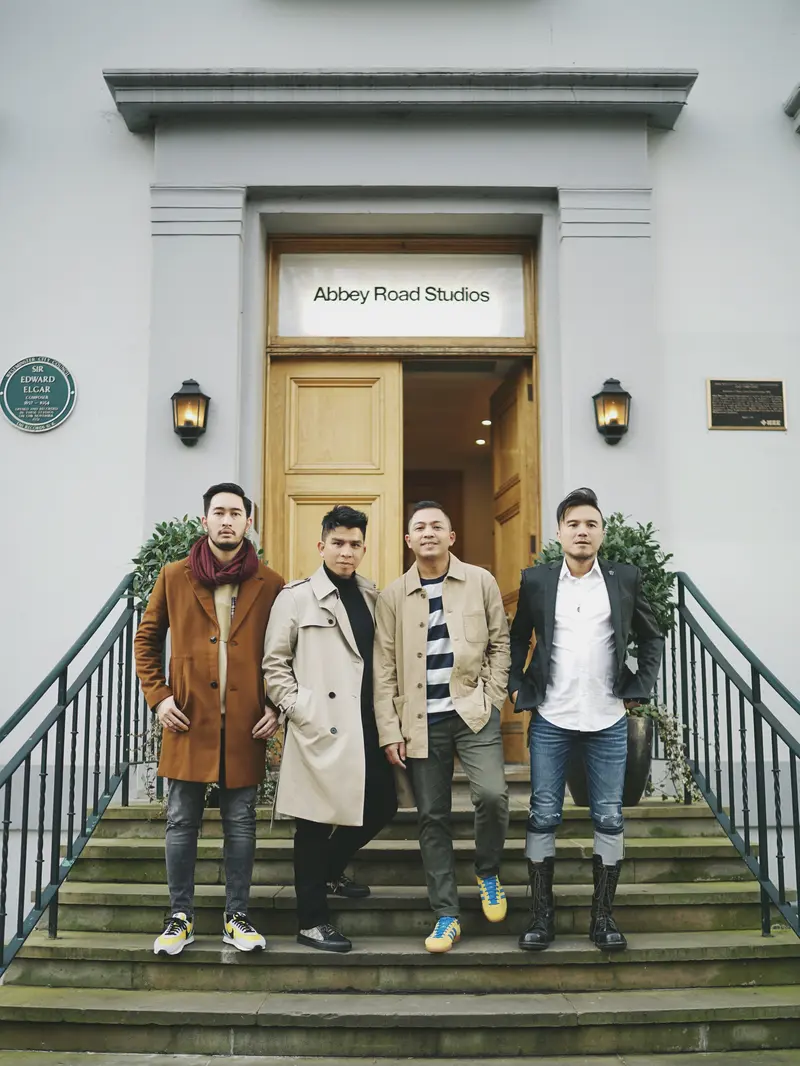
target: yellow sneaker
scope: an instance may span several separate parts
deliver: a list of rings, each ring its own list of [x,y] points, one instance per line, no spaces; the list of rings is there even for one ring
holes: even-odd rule
[[[425,941],[425,948],[431,953],[441,953],[449,951],[453,945],[460,939],[461,931],[459,920],[455,917],[445,916],[438,919],[433,931]]]
[[[505,919],[507,912],[507,902],[504,889],[497,875],[484,878],[477,875],[476,879],[480,890],[481,901],[483,913],[489,922],[499,922]]]
[[[239,913],[230,915],[226,913],[224,917],[223,934],[223,942],[246,952],[266,949],[266,940],[248,921],[246,915]]]
[[[194,941],[193,930],[193,921],[183,912],[177,912],[166,918],[164,930],[154,941],[153,952],[157,955],[175,956],[180,954],[186,946]]]

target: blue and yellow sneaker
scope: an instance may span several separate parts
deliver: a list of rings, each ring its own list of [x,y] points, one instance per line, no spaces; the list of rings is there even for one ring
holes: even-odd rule
[[[505,919],[507,912],[507,903],[505,891],[496,874],[485,878],[480,876],[476,878],[480,891],[481,901],[483,913],[489,922],[499,922]]]
[[[265,938],[254,928],[244,913],[226,914],[224,916],[223,935],[223,943],[236,947],[239,950],[248,952],[267,948]]]
[[[428,951],[434,953],[441,953],[449,951],[453,945],[460,939],[461,931],[459,920],[455,917],[445,916],[439,918],[431,934],[425,941],[425,946]]]
[[[153,950],[156,955],[176,956],[180,954],[186,946],[194,941],[193,930],[193,921],[183,912],[177,912],[167,917],[163,931],[154,942]]]

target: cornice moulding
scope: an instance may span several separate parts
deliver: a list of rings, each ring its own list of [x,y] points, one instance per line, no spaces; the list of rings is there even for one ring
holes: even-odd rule
[[[608,70],[436,70],[308,71],[236,69],[224,70],[127,70],[105,70],[104,77],[119,111],[131,132],[151,131],[160,121],[199,117],[207,119],[241,116],[357,116],[378,114],[519,115],[585,115],[640,116],[654,128],[673,129],[697,77],[697,70]]]

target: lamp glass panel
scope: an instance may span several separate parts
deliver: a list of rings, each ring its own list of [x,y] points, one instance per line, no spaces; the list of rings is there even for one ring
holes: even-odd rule
[[[628,425],[629,398],[625,393],[602,393],[597,395],[595,402],[597,423],[599,427]]]
[[[207,401],[204,396],[197,394],[177,395],[173,401],[175,425],[202,429],[205,425]]]

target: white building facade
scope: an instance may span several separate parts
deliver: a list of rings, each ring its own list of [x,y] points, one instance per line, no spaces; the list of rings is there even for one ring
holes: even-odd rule
[[[5,370],[24,358],[45,357],[67,365],[78,388],[70,419],[50,433],[25,433],[0,420],[5,529],[4,718],[20,702],[95,613],[157,521],[198,511],[203,490],[215,480],[239,480],[259,504],[261,538],[271,559],[270,528],[288,530],[277,561],[293,559],[291,539],[304,526],[275,451],[273,369],[294,359],[320,375],[362,358],[365,366],[489,358],[529,360],[534,410],[518,508],[526,551],[553,535],[557,501],[576,485],[592,485],[605,508],[657,526],[663,544],[733,626],[791,688],[800,690],[800,668],[788,638],[798,600],[795,397],[800,386],[800,91],[800,8],[791,0],[680,0],[669,5],[579,0],[344,1],[332,8],[325,0],[146,0],[135,5],[7,0],[0,6],[0,331]],[[532,336],[503,351],[484,341],[452,346],[338,338],[307,353],[273,344],[271,246],[295,238],[352,255],[354,248],[400,255],[404,239],[431,251],[529,246]],[[786,432],[709,430],[705,386],[708,379],[780,379],[788,401]],[[608,377],[619,378],[633,396],[629,434],[611,449],[596,430],[590,399]],[[173,433],[169,396],[191,377],[212,397],[207,434],[190,450]],[[373,529],[399,545],[402,515],[375,490]],[[383,408],[381,460],[400,486],[403,474],[403,444],[390,464],[392,415]],[[343,498],[355,481],[305,493],[317,509]],[[387,580],[401,564],[399,551],[383,556],[373,576]],[[504,488],[495,474],[488,501]],[[476,561],[493,561],[475,541]]]

